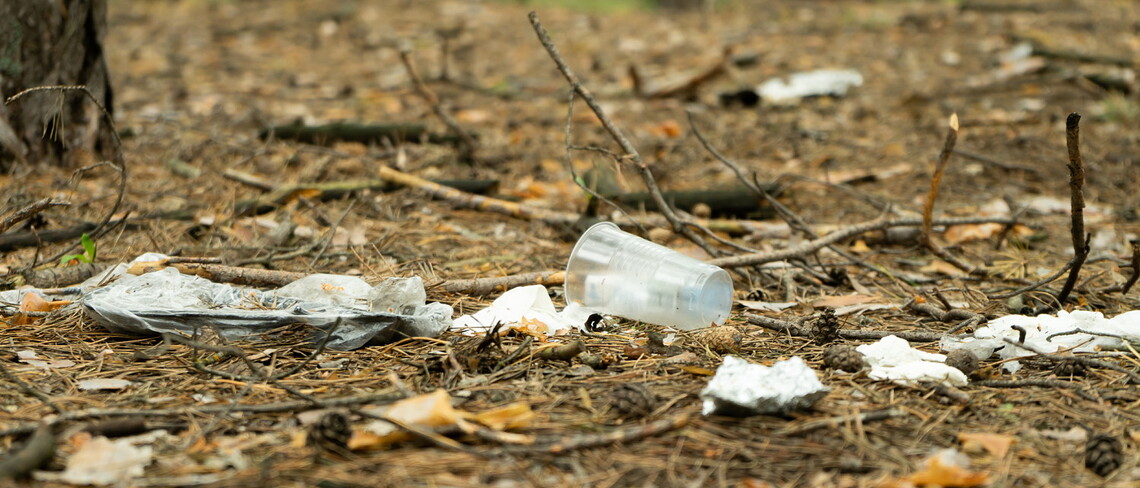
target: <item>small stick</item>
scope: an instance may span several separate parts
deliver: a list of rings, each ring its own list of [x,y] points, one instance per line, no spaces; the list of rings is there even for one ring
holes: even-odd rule
[[[1132,250],[1132,259],[1131,257],[1132,274],[1123,286],[1121,294],[1125,296],[1140,277],[1140,240],[1134,240],[1131,242]]]
[[[962,309],[949,307],[945,310],[941,309],[934,305],[926,302],[920,302],[917,300],[911,300],[907,307],[912,310],[926,314],[941,322],[968,320],[981,321],[985,318],[978,314]]]
[[[555,454],[618,443],[626,443],[659,435],[679,429],[687,425],[690,419],[683,416],[672,419],[659,420],[643,425],[638,425],[622,428],[606,433],[581,435],[544,442],[536,441],[535,445],[529,446],[507,446],[505,451],[509,453],[520,452],[543,452]]]
[[[495,277],[459,280],[447,280],[436,286],[449,293],[462,293],[472,295],[483,296],[498,292],[505,291],[515,287],[535,284],[548,285],[558,285],[564,283],[565,277],[565,271],[545,271]]]
[[[39,213],[48,207],[57,206],[67,206],[71,203],[54,201],[49,197],[34,202],[22,208],[0,221],[0,233],[5,231],[15,224],[21,221],[26,220]]]
[[[1080,270],[1088,255],[1090,247],[1091,234],[1085,235],[1083,212],[1085,205],[1083,194],[1083,189],[1085,178],[1085,173],[1079,147],[1079,121],[1081,117],[1079,113],[1073,112],[1068,115],[1066,122],[1066,138],[1069,160],[1068,167],[1070,175],[1071,207],[1071,234],[1074,257],[1068,277],[1057,297],[1057,301],[1060,307],[1066,302],[1077,281]]]
[[[1079,396],[1086,400],[1100,403],[1102,400],[1084,390],[1079,383],[1045,378],[1027,378],[1018,380],[980,380],[971,382],[971,386],[976,386],[996,388],[1022,388],[1028,386],[1035,386],[1056,389],[1060,388],[1071,389]]]
[[[305,277],[306,273],[293,272],[280,270],[270,270],[238,267],[215,264],[189,263],[178,263],[167,260],[137,263],[128,268],[127,273],[138,275],[171,267],[177,268],[180,273],[199,276],[217,282],[256,286],[281,286]]]
[[[453,117],[443,108],[439,99],[436,95],[424,82],[419,75],[410,56],[410,46],[405,42],[399,45],[399,56],[415,86],[417,93],[430,105],[433,112],[447,127],[461,139],[462,144],[461,159],[466,162],[470,163],[475,161],[475,153],[478,148],[478,144],[468,131],[463,129]]]
[[[606,130],[625,153],[622,159],[628,159],[638,171],[658,208],[670,223],[674,232],[683,235],[704,250],[711,256],[718,256],[718,251],[710,246],[690,227],[690,223],[684,222],[679,218],[670,204],[664,199],[654,177],[638,151],[606,114],[590,92],[568,66],[547,32],[540,22],[536,12],[532,11],[528,16],[538,39],[567,81],[599,119]]]
[[[301,400],[293,400],[266,404],[208,405],[184,408],[154,409],[95,409],[66,412],[56,417],[56,423],[66,421],[81,420],[90,418],[123,416],[128,417],[161,417],[206,416],[221,413],[235,412],[258,413],[276,413],[308,410],[313,407],[312,402]],[[322,398],[321,403],[326,408],[371,404],[381,405],[390,404],[407,397],[402,393],[382,392],[340,397]],[[30,433],[36,430],[38,423],[30,423],[0,430],[0,437]]]
[[[909,341],[924,342],[933,342],[938,341],[943,337],[943,333],[896,331],[857,330],[839,329],[837,333],[841,338],[857,340],[877,340],[892,335]],[[750,323],[771,330],[788,334],[799,337],[810,337],[811,333],[802,327],[792,323],[753,314],[745,314],[746,320]]]
[[[0,479],[6,479],[19,478],[25,476],[50,459],[55,452],[56,440],[51,423],[41,423],[35,430],[33,435],[18,452],[9,453],[6,458],[0,462]]]
[[[932,177],[930,189],[923,208],[923,223],[920,238],[922,244],[928,247],[933,245],[930,237],[932,226],[931,222],[933,213],[934,204],[937,198],[944,170],[956,144],[959,127],[957,114],[953,113],[949,120],[949,128],[945,142],[937,163]]]
[[[585,350],[585,345],[580,339],[568,344],[549,344],[545,347],[536,350],[533,356],[536,358],[551,361],[563,361],[568,363]]]
[[[90,233],[92,238],[97,238],[110,229],[108,225],[113,217],[118,211],[125,197],[128,173],[122,150],[122,144],[120,136],[114,124],[114,120],[110,113],[85,85],[53,85],[28,88],[7,98],[4,104],[9,105],[27,94],[42,91],[57,90],[61,92],[74,91],[80,91],[99,108],[106,120],[115,144],[114,165],[118,171],[120,178],[117,198],[103,218]],[[74,243],[55,256],[45,261],[52,262],[59,260],[62,256],[72,252],[80,243]]]
[[[563,131],[566,164],[575,184],[591,197],[583,217],[596,217],[596,206],[598,201],[604,202],[619,212],[627,219],[635,223],[643,235],[647,235],[648,231],[637,221],[630,216],[622,207],[585,184],[576,172],[573,162],[573,150],[597,151],[608,155],[617,161],[621,159],[606,149],[572,145],[572,126],[576,92],[572,88],[569,93],[565,123]]]
[[[946,138],[932,177],[930,190],[927,196],[923,209],[923,223],[920,231],[919,242],[938,257],[969,274],[985,276],[986,272],[980,268],[968,264],[948,252],[936,243],[931,236],[934,204],[938,196],[941,183],[945,168],[954,151],[959,131],[959,121],[956,113],[952,113],[949,120],[949,127]]]

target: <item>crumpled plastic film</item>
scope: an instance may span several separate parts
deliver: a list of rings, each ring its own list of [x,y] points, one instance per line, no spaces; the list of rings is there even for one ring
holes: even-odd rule
[[[108,330],[127,333],[155,334],[173,332],[189,335],[204,327],[210,327],[229,340],[265,333],[281,327],[302,324],[328,330],[341,319],[327,345],[331,349],[345,350],[358,348],[370,342],[381,343],[411,336],[436,337],[451,325],[451,307],[445,304],[415,305],[413,315],[369,310],[367,294],[373,289],[358,278],[335,275],[316,275],[303,278],[272,293],[217,283],[196,276],[180,274],[174,267],[137,276],[124,276],[115,282],[88,293],[79,301],[89,316]],[[290,296],[282,291],[302,296]]]
[[[702,415],[747,416],[765,414],[782,414],[795,410],[808,409],[830,391],[819,380],[815,372],[799,356],[777,362],[770,367],[751,363],[729,354],[724,360],[714,376],[699,395],[703,402]]]

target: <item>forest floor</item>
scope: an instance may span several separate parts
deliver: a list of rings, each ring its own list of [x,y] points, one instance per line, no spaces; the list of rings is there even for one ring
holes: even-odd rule
[[[610,317],[605,331],[554,336],[517,329],[478,350],[482,337],[454,333],[334,352],[281,334],[230,342],[261,372],[301,368],[271,382],[237,357],[220,355],[202,370],[209,348],[200,337],[184,343],[106,331],[78,308],[8,320],[0,328],[3,367],[27,385],[0,387],[0,450],[22,450],[41,419],[56,419],[54,456],[23,485],[66,485],[70,465],[94,446],[116,460],[137,459],[137,472],[115,471],[109,460],[86,465],[126,486],[841,486],[1136,486],[1140,477],[1137,354],[1132,348],[1082,355],[1102,361],[1075,375],[1057,371],[1055,357],[1029,359],[1012,375],[998,358],[984,359],[967,386],[903,385],[824,367],[823,351],[833,343],[859,345],[876,341],[772,331],[771,319],[807,327],[835,308],[841,332],[941,334],[976,314],[983,320],[1052,306],[1068,274],[1024,292],[1010,293],[1057,273],[1073,258],[1066,117],[1079,112],[1090,254],[1064,310],[1093,310],[1112,317],[1137,307],[1137,290],[1122,295],[1140,228],[1140,105],[1134,71],[1140,58],[1140,11],[1133,0],[935,1],[727,0],[702,8],[596,12],[507,2],[186,0],[159,2],[110,2],[107,53],[115,94],[115,121],[127,170],[123,203],[94,239],[96,264],[127,262],[145,252],[212,259],[251,270],[356,275],[373,284],[389,277],[422,277],[429,300],[452,306],[456,317],[486,308],[499,294],[446,289],[454,280],[562,271],[581,226],[589,195],[574,182],[601,180],[613,193],[645,191],[640,174],[579,97],[568,118],[570,87],[536,37],[527,13],[534,8],[561,54],[637,151],[663,191],[738,189],[736,174],[701,146],[687,115],[710,144],[759,182],[778,184],[777,199],[821,235],[880,218],[920,218],[953,113],[961,126],[933,208],[934,218],[981,218],[999,222],[934,227],[933,243],[977,272],[967,273],[920,244],[915,229],[858,233],[792,260],[732,267],[736,298],[727,333],[679,332],[670,348],[650,340],[661,327]],[[831,391],[810,409],[741,418],[702,414],[699,394],[728,353],[763,365],[798,355]],[[103,221],[119,196],[119,174],[110,164],[80,171],[25,167],[3,177],[7,214],[45,196],[71,202],[39,213],[36,231],[61,230]],[[424,124],[429,134],[450,134],[408,75],[401,46],[456,123],[477,135],[477,148],[396,139],[315,144],[258,135],[269,126],[295,124]],[[758,195],[745,195],[743,214],[688,207],[737,248],[716,244],[717,254],[770,254],[811,241],[776,217]],[[722,99],[773,78],[820,69],[855,69],[863,79],[845,95],[745,106]],[[470,206],[470,197],[433,198],[423,187],[392,187],[392,170],[424,179],[497,182],[486,194],[512,204]],[[76,235],[28,247],[5,242],[4,271],[13,275],[77,247]],[[703,260],[709,254],[644,209],[629,207],[628,216],[646,221],[653,240]],[[384,435],[387,404],[413,396],[436,417]],[[728,68],[682,97],[639,97],[630,72],[638,71],[643,93],[723,64]],[[1094,447],[1121,465],[1103,478],[1086,467],[1086,443],[1098,434],[1115,437]],[[580,339],[593,362],[544,360],[535,351]],[[928,459],[942,449],[955,449],[969,461],[940,467]],[[345,450],[312,439],[342,431],[353,435]],[[348,183],[356,190],[320,192],[313,184]],[[596,209],[604,219],[628,219],[604,203]],[[144,419],[117,433],[107,421]],[[939,353],[938,341],[913,341],[913,346]],[[563,305],[562,288],[549,286],[555,305]]]

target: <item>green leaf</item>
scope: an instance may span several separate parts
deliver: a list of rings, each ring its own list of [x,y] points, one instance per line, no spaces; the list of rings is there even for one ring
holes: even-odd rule
[[[60,265],[65,266],[69,264],[73,261],[86,262],[85,260],[87,259],[85,255],[77,254],[71,254],[60,257]]]
[[[96,257],[96,247],[94,242],[90,236],[85,232],[81,237],[81,244],[85,251],[85,255],[87,259],[85,262],[90,263],[94,262]]]

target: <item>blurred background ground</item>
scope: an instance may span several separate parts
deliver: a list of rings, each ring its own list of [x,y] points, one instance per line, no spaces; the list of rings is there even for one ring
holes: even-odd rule
[[[127,260],[148,251],[251,262],[291,251],[336,232],[325,251],[269,263],[290,271],[357,274],[372,282],[388,276],[422,276],[425,282],[561,269],[573,244],[574,229],[453,207],[412,190],[358,192],[333,201],[295,202],[261,216],[236,216],[235,204],[260,192],[221,176],[232,168],[281,184],[374,178],[381,165],[429,178],[498,180],[500,196],[559,211],[582,212],[587,199],[570,174],[614,165],[604,154],[579,152],[567,163],[563,130],[569,91],[528,24],[526,13],[535,8],[567,60],[637,146],[667,191],[733,186],[734,174],[703,150],[687,124],[687,108],[715,147],[764,180],[785,183],[781,200],[813,224],[850,224],[878,217],[885,202],[901,213],[920,211],[951,112],[961,117],[960,152],[947,169],[936,211],[945,216],[976,216],[1000,207],[1021,214],[1031,230],[1016,241],[990,234],[952,249],[972,262],[997,267],[1007,277],[1036,279],[1054,272],[1071,258],[1064,116],[1080,111],[1092,258],[1077,293],[1080,306],[1112,315],[1135,308],[1135,297],[1096,291],[1125,281],[1130,242],[1138,233],[1137,155],[1140,118],[1134,71],[1140,47],[1140,11],[1134,1],[721,1],[680,8],[579,4],[576,9],[544,2],[260,1],[185,0],[164,2],[111,1],[107,53],[129,174],[125,210],[135,217],[157,216],[99,239],[100,261]],[[158,444],[156,461],[135,485],[428,486],[894,486],[935,448],[957,446],[960,431],[1011,435],[1018,443],[1001,457],[971,452],[975,469],[988,474],[992,486],[1093,486],[1104,481],[1083,468],[1083,440],[1060,435],[1072,426],[1115,433],[1127,443],[1124,466],[1105,483],[1133,487],[1137,477],[1131,409],[1140,397],[1116,372],[1099,371],[1083,380],[1113,396],[1094,403],[1065,390],[972,388],[966,405],[945,405],[931,391],[873,382],[859,375],[820,373],[833,392],[812,412],[783,417],[702,418],[696,395],[708,379],[690,368],[716,368],[721,356],[691,344],[688,370],[660,356],[578,376],[570,366],[537,362],[516,376],[450,390],[472,411],[522,400],[542,418],[528,433],[557,435],[593,432],[621,423],[604,409],[620,383],[643,383],[665,407],[657,417],[692,416],[689,426],[660,437],[554,455],[479,455],[411,442],[393,448],[316,462],[296,439],[303,430],[292,414],[246,414],[190,419],[192,428]],[[72,407],[156,408],[214,401],[230,401],[243,387],[194,374],[168,358],[140,365],[122,358],[156,340],[108,334],[76,315],[0,330],[7,349],[34,345],[44,354],[78,363],[72,371],[20,373]],[[264,127],[288,123],[417,122],[440,134],[447,131],[416,93],[394,46],[409,41],[417,67],[459,122],[479,135],[479,161],[467,165],[450,146],[426,144],[316,146],[257,138]],[[325,355],[344,360],[335,368],[314,368],[291,380],[314,396],[392,390],[392,371],[416,393],[440,387],[442,375],[422,367],[446,342],[415,341]],[[979,281],[954,273],[916,245],[854,241],[843,244],[885,271],[846,267],[863,291],[900,305],[924,286],[994,292],[1018,287],[999,279]],[[116,176],[104,167],[74,177],[67,171],[29,166],[2,177],[9,210],[49,195],[75,204],[44,214],[50,229],[99,220],[116,196]],[[827,68],[857,70],[865,81],[843,98],[809,99],[793,106],[724,107],[717,96],[792,73]],[[812,301],[853,292],[852,285],[803,280],[793,291],[772,271],[736,279],[737,298],[791,299],[801,305],[774,316],[790,321],[813,314]],[[690,75],[718,62],[726,45],[757,60],[699,88],[695,100],[647,100],[633,95],[631,64],[652,82]],[[817,366],[823,349],[802,338],[782,337],[745,324],[739,306],[729,322],[744,333],[740,355],[761,363],[800,354]],[[852,328],[946,330],[949,326],[898,308],[845,316]],[[67,378],[109,372],[149,385],[146,389],[79,393]],[[571,127],[576,144],[614,148],[598,122],[579,103]],[[4,426],[30,421],[48,412],[38,401],[6,388]],[[814,419],[899,407],[906,415],[879,422],[796,429]],[[451,295],[432,289],[429,298],[451,304],[459,314],[479,310],[493,298]],[[1008,304],[966,292],[953,298],[979,313],[1008,314]],[[52,246],[6,252],[4,266],[14,270],[56,251]],[[762,251],[796,244],[787,236],[749,235],[732,237]],[[267,386],[243,394],[242,404],[287,399],[284,391]],[[624,346],[617,339],[593,344],[597,350],[621,354]],[[643,340],[644,325],[622,324],[629,341]],[[699,256],[683,239],[658,235],[664,243]],[[639,192],[637,176],[628,170],[619,183]],[[287,347],[282,361],[299,361],[304,352]],[[1051,371],[1030,369],[1021,377],[1050,377]],[[844,181],[856,196],[828,185]],[[284,238],[273,230],[295,225]]]

